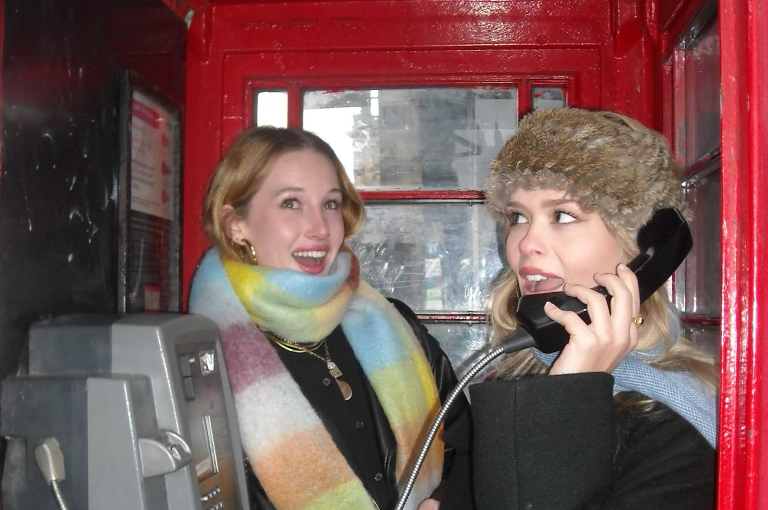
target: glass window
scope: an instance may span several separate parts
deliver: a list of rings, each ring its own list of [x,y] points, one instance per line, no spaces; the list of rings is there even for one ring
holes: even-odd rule
[[[711,354],[718,358],[720,354],[720,337],[721,339],[720,325],[712,324],[701,324],[689,323],[685,325],[684,332],[685,337],[707,350]]]
[[[686,110],[685,119],[681,127],[685,129],[686,149],[686,162],[689,166],[720,147],[720,64],[719,25],[716,20],[694,40],[685,57]]]
[[[532,98],[532,106],[533,110],[549,110],[563,108],[566,106],[566,92],[564,88],[560,87],[533,87],[531,96]]]
[[[360,260],[362,277],[386,296],[400,299],[417,311],[458,312],[464,311],[485,312],[487,293],[494,279],[500,271],[502,257],[500,243],[503,233],[481,204],[470,205],[463,203],[394,203],[388,204],[372,204],[367,207],[366,227],[349,244]]]
[[[685,284],[676,287],[676,303],[679,309],[687,314],[701,316],[719,317],[721,301],[721,264],[720,241],[721,211],[719,206],[721,193],[720,160],[718,159],[685,182],[688,202],[693,215],[690,225],[694,242],[693,247],[683,266]]]
[[[442,349],[450,359],[456,375],[461,378],[483,357],[489,353],[490,338],[490,329],[486,323],[436,322],[426,322],[426,326],[430,334],[438,340]],[[473,380],[481,380],[483,375],[491,371],[495,365],[491,363],[480,372]]]
[[[288,95],[286,90],[280,91],[261,91],[256,93],[255,110],[256,126],[264,126],[287,127]]]
[[[420,89],[382,89],[333,92],[321,91],[306,91],[303,97],[303,127],[318,134],[334,148],[356,186],[362,190],[401,189],[463,189],[482,190],[490,161],[496,156],[504,141],[515,132],[517,125],[517,89],[424,88]]]
[[[719,24],[715,16],[717,11],[710,5],[692,21],[690,30],[681,37],[679,44],[670,60],[672,92],[670,118],[673,119],[672,142],[680,162],[685,165],[685,187],[687,200],[693,217],[690,223],[693,239],[693,249],[676,274],[674,287],[676,304],[683,313],[683,319],[688,325],[706,323],[708,327],[690,334],[691,338],[709,338],[721,316],[721,168],[720,145],[720,68]]]

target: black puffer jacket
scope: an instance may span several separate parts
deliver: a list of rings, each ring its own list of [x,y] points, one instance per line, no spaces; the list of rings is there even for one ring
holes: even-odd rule
[[[396,308],[411,326],[425,353],[433,372],[441,401],[443,403],[458,382],[449,360],[436,339],[429,334],[426,328],[407,305],[395,299],[390,299]],[[444,480],[450,471],[455,459],[457,450],[464,456],[467,452],[470,439],[471,420],[469,416],[469,404],[463,394],[457,398],[446,416],[444,429],[446,434],[451,433],[453,446],[446,445],[443,473]],[[393,508],[398,496],[395,478],[396,452],[396,441],[386,416],[371,386],[367,386],[368,393],[371,404],[375,430],[379,448],[385,463],[385,476]],[[276,510],[265,494],[246,457],[245,462],[246,480],[251,510]],[[442,484],[433,492],[433,497],[439,499],[443,488]],[[317,410],[320,415],[323,410]]]

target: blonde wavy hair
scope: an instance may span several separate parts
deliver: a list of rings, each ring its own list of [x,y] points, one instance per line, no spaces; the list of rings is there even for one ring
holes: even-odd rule
[[[240,133],[229,146],[216,168],[207,188],[203,206],[202,221],[205,233],[212,245],[218,249],[222,256],[252,264],[250,254],[229,238],[227,225],[234,218],[245,219],[252,198],[272,170],[276,161],[284,154],[298,151],[311,150],[325,156],[334,166],[340,185],[342,197],[341,212],[343,220],[345,241],[355,234],[363,225],[365,218],[364,204],[359,194],[349,179],[341,162],[331,147],[315,134],[304,130],[266,126],[249,128]],[[233,210],[226,216],[221,213],[223,205],[231,205]]]

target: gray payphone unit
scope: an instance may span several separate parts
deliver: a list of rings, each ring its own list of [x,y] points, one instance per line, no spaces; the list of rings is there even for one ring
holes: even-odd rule
[[[200,316],[181,314],[140,314],[123,316],[72,316],[43,321],[30,329],[29,375],[4,380],[1,387],[0,434],[8,440],[2,484],[2,510],[52,510],[66,508],[85,510],[248,510],[241,446],[230,388],[214,322]]]

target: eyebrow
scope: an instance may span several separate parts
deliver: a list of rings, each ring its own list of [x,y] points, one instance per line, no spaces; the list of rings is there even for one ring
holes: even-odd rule
[[[289,192],[304,192],[305,188],[298,186],[287,186],[276,191],[272,196],[277,196],[284,193]],[[337,193],[342,194],[341,188],[332,188],[326,193],[332,193],[336,192]]]

